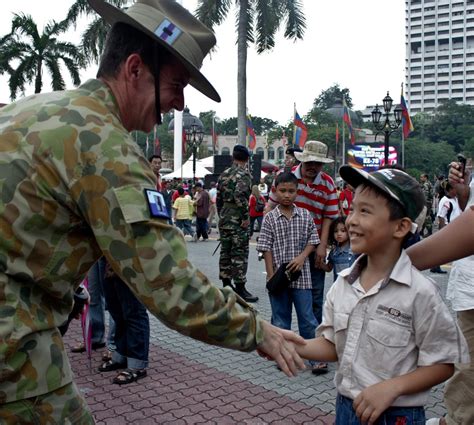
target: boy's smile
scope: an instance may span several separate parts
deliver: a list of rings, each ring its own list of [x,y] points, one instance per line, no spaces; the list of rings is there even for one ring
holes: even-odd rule
[[[374,254],[383,253],[387,246],[393,239],[393,232],[396,226],[396,221],[390,220],[390,212],[385,199],[381,196],[377,196],[373,189],[358,187],[355,192],[355,196],[352,204],[350,213],[347,219],[346,224],[349,234],[351,244],[351,248],[354,253],[364,253],[369,255]]]

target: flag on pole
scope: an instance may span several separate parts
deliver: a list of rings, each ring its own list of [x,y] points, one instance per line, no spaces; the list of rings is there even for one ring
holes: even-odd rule
[[[145,155],[148,159],[149,145],[149,141],[148,134],[146,138],[145,151]]]
[[[157,134],[157,125],[155,125],[154,128],[154,154],[161,156],[161,146],[159,138]]]
[[[403,86],[402,84],[401,100],[400,102],[402,110],[402,130],[404,139],[408,138],[410,133],[414,131],[414,127],[409,114],[405,99],[404,100],[403,91]]]
[[[338,145],[339,141],[339,129],[337,121],[336,123],[336,127],[335,138],[336,146]]]
[[[256,145],[256,136],[254,128],[251,119],[250,115],[247,115],[247,145],[250,150],[251,150],[255,149]]]
[[[215,122],[214,117],[213,115],[212,124],[212,135],[211,133],[212,138],[212,142],[213,150],[215,150],[218,148],[217,143],[217,134],[215,130]]]
[[[182,154],[183,158],[186,153],[186,132],[184,128],[183,127],[182,134]]]
[[[348,128],[350,136],[351,144],[355,144],[356,139],[354,129],[352,125],[352,124],[348,108],[345,99],[343,99],[343,122],[345,122]]]
[[[293,144],[298,146],[301,148],[303,148],[307,138],[307,127],[306,127],[295,108],[294,119],[294,137]]]

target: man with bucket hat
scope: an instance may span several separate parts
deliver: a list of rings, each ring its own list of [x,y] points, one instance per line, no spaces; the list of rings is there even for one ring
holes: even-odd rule
[[[72,372],[57,326],[64,322],[72,308],[74,291],[97,260],[104,255],[114,271],[150,311],[168,326],[184,334],[208,343],[243,351],[259,350],[260,354],[275,359],[289,376],[303,365],[291,342],[303,343],[295,334],[277,329],[261,319],[257,312],[230,289],[220,290],[188,262],[185,240],[177,229],[167,224],[169,218],[162,195],[156,189],[156,179],[146,159],[129,134],[133,130],[150,131],[161,118],[160,113],[184,107],[183,89],[188,83],[212,99],[219,101],[219,95],[199,70],[204,58],[215,43],[215,35],[173,0],[139,0],[124,12],[101,0],[89,0],[92,7],[111,25],[97,77],[72,90],[30,96],[2,108],[0,114],[0,183],[2,187],[0,223],[0,418],[7,423],[29,423],[47,420],[56,423],[88,424],[94,421],[72,378]]]
[[[334,181],[329,175],[322,171],[324,164],[332,163],[334,159],[328,158],[328,147],[320,141],[307,141],[302,152],[294,151],[294,157],[301,163],[292,171],[298,178],[298,195],[295,201],[295,205],[308,210],[311,214],[316,226],[319,235],[320,241],[316,251],[310,255],[310,265],[313,299],[313,311],[318,322],[321,323],[324,291],[325,271],[320,268],[326,257],[326,252],[331,221],[338,217],[338,198]],[[268,204],[270,209],[278,205],[273,184]],[[327,372],[327,365],[323,363],[313,366],[313,373],[317,374]]]

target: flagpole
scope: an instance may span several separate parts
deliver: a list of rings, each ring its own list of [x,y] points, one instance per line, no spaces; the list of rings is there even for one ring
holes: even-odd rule
[[[293,123],[294,125],[293,137],[292,144],[293,148],[296,144],[296,125],[294,121],[295,121],[296,113],[296,104],[294,101]]]
[[[405,168],[405,145],[404,141],[405,141],[403,129],[403,126],[402,128],[401,136],[402,138],[402,167]],[[403,81],[401,84],[401,91],[403,97]]]
[[[345,165],[345,135],[344,116],[344,110],[343,108],[342,123],[342,151],[341,155],[342,159],[342,165]],[[343,104],[344,106],[344,101]]]

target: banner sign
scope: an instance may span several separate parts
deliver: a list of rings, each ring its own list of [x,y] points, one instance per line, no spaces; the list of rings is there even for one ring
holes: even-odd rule
[[[356,168],[364,170],[368,172],[376,171],[380,167],[384,165],[384,145],[375,145],[361,144],[352,146],[347,152],[348,158],[348,164]],[[389,149],[389,158],[388,156],[389,165],[397,164],[397,152],[394,146],[390,146]]]

